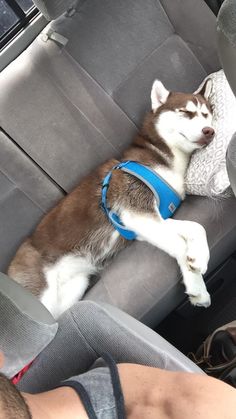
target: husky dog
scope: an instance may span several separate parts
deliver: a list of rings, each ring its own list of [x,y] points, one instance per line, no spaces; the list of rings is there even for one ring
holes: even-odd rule
[[[111,225],[101,207],[101,185],[106,174],[118,163],[117,159],[112,159],[103,164],[82,180],[78,186],[42,219],[32,236],[26,239],[17,252],[8,269],[9,276],[32,292],[56,318],[83,296],[89,284],[89,276],[99,271],[104,263],[129,243]],[[148,166],[163,178],[184,199],[185,194],[184,177],[192,152],[209,144],[215,135],[212,126],[212,115],[208,100],[212,81],[207,81],[200,91],[193,94],[169,92],[160,81],[156,80],[152,87],[151,95],[152,111],[147,114],[140,132],[135,138],[130,147],[125,150],[120,161],[128,160],[135,161]],[[208,307],[211,303],[202,275],[206,272],[209,258],[209,250],[205,230],[201,225],[195,222],[177,220],[170,218],[165,220],[161,217],[153,192],[138,178],[116,169],[113,173],[107,197],[111,208],[115,210],[126,227],[136,233],[138,240],[147,242],[161,249],[176,259],[181,271],[186,292],[192,305]]]

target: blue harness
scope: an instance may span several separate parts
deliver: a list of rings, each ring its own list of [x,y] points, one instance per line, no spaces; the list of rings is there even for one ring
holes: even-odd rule
[[[159,175],[150,168],[144,165],[134,161],[123,161],[113,167],[111,171],[104,178],[102,186],[102,198],[101,205],[110,222],[119,233],[123,237],[128,240],[133,240],[137,237],[136,233],[126,228],[121,221],[118,215],[113,212],[109,207],[107,201],[107,193],[112,175],[113,170],[121,170],[136,177],[146,184],[153,193],[156,199],[158,209],[163,219],[166,219],[172,216],[181,203],[181,198],[171,186]]]

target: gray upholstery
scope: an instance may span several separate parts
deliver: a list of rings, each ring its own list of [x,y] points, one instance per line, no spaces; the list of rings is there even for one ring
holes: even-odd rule
[[[89,173],[92,168],[112,156],[117,156],[131,138],[136,129],[134,125],[112,100],[86,72],[68,54],[50,40],[46,43],[39,38],[35,43],[22,54],[20,69],[16,59],[2,74],[2,82],[3,86],[1,97],[3,102],[2,117],[4,128],[30,156],[35,161],[66,191],[71,190],[78,182],[81,177]],[[27,120],[30,116],[31,123],[24,124],[20,122]],[[26,71],[29,62],[31,62],[32,69]],[[18,110],[16,119],[14,115],[14,109]],[[32,92],[36,93],[32,99]],[[24,106],[20,105],[24,100]]]
[[[51,20],[55,19],[60,16],[74,6],[77,1],[78,0],[34,0],[34,2],[37,7],[40,11],[46,18],[46,19]]]
[[[44,174],[40,168],[25,155],[4,133],[0,131],[0,147],[1,151],[0,156],[0,224],[1,228],[0,241],[0,272],[6,269],[14,253],[26,235],[28,235],[45,212],[59,200],[63,195],[59,188]]]
[[[105,270],[100,280],[86,295],[87,300],[105,301],[115,305],[151,326],[155,326],[159,322],[169,313],[170,307],[176,306],[183,300],[184,292],[184,287],[179,285],[181,278],[176,262],[166,254],[147,244],[135,242],[132,246],[121,252]],[[211,252],[211,257],[208,272],[212,271],[218,264],[220,260],[224,261],[235,248],[236,226],[235,218],[236,210],[236,201],[234,197],[227,200],[212,200],[205,198],[190,196],[179,209],[175,216],[176,219],[193,220],[201,223],[206,228]],[[227,217],[223,216],[227,213]]]
[[[58,326],[52,316],[40,302],[28,292],[8,277],[0,273],[0,317],[1,321],[0,334],[0,348],[4,355],[4,364],[1,370],[6,375],[11,378],[36,357],[49,343],[54,337],[57,331]]]
[[[232,138],[228,147],[227,154],[226,162],[227,164],[227,169],[230,182],[235,195],[236,197],[236,134],[234,134]]]
[[[225,73],[231,87],[234,93],[236,94],[236,4],[234,0],[225,0],[220,10],[217,21],[218,44],[219,56]]]
[[[115,2],[95,0],[91,1],[79,2],[77,12],[71,17],[62,17],[48,26],[69,40],[65,47],[51,40],[44,42],[40,37],[16,60],[3,71],[1,79],[1,112],[3,128],[61,187],[68,191],[77,183],[79,179],[98,164],[110,157],[118,154],[130,141],[136,130],[130,119],[138,124],[146,110],[150,109],[150,88],[155,77],[161,78],[170,89],[187,90],[194,90],[199,84],[208,72],[215,70],[218,66],[215,41],[214,16],[203,2],[197,5],[194,0],[176,2],[176,7],[169,1],[147,0],[144,8],[141,0],[119,0]],[[187,25],[187,29],[180,29],[181,13],[185,13],[185,8],[190,14],[184,21]],[[194,21],[199,34],[198,46],[193,40]],[[28,117],[31,123],[22,124]],[[32,91],[34,96],[32,105]]]
[[[47,36],[40,36],[23,53],[2,72],[0,83],[0,111],[2,128],[14,141],[15,152],[12,161],[22,153],[34,170],[39,170],[45,181],[46,204],[50,206],[48,198],[49,190],[54,188],[60,195],[60,188],[67,192],[71,190],[85,174],[109,157],[118,156],[130,142],[137,129],[146,110],[150,109],[150,90],[154,78],[160,78],[169,89],[193,91],[207,74],[219,68],[216,48],[215,17],[203,0],[148,0],[144,2],[140,0],[87,0],[78,2],[76,13],[64,16],[50,23],[46,29]],[[105,271],[101,279],[87,295],[91,299],[112,302],[145,321],[155,323],[175,307],[184,296],[182,288],[177,283],[179,279],[176,262],[163,253],[146,244],[134,243],[130,248],[121,253]],[[217,202],[202,198],[187,197],[175,217],[197,220],[206,226],[211,248],[211,271],[234,251],[236,245],[235,220],[236,199]],[[22,214],[22,206],[13,210],[9,201],[8,205],[15,221],[20,213],[22,230],[14,220],[11,239],[4,257],[8,261],[24,234],[30,231],[42,213],[33,207]],[[30,176],[28,197],[37,190]],[[6,209],[2,216],[7,225],[8,219]],[[39,189],[39,197],[43,192]],[[0,243],[1,249],[6,247]],[[38,198],[34,201],[38,205]]]
[[[44,351],[37,358],[19,384],[21,390],[33,393],[51,389],[62,380],[87,371],[102,353],[107,352],[111,354],[117,362],[130,362],[159,367],[164,369],[176,371],[185,371],[203,373],[200,369],[175,348],[153,331],[126,314],[108,305],[103,306],[87,301],[78,303],[59,319],[59,327],[57,335]]]

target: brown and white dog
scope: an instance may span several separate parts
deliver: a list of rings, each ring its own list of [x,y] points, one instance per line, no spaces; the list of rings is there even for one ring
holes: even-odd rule
[[[114,159],[108,161],[82,180],[78,187],[65,198],[43,218],[33,234],[21,245],[8,269],[9,276],[35,294],[56,318],[83,296],[89,284],[89,276],[99,271],[107,260],[130,243],[122,238],[109,222],[100,206],[102,180],[118,161]],[[151,93],[152,111],[146,115],[142,129],[129,148],[125,150],[121,160],[134,160],[149,166],[160,175],[184,198],[184,177],[192,152],[208,144],[213,139],[212,116],[208,100],[211,82],[207,81],[200,92],[189,94],[170,92],[157,79],[153,85]],[[108,192],[108,200],[111,207],[120,217],[125,226],[136,233],[138,240],[144,240],[163,250],[176,259],[181,271],[186,291],[192,304],[206,307],[210,305],[210,299],[202,275],[206,272],[209,258],[209,251],[205,230],[199,223],[171,219],[163,220],[157,208],[154,195],[145,184],[132,175],[116,170],[113,174]]]

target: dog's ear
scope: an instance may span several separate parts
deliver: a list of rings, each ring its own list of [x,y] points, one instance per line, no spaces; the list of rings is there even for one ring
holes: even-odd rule
[[[152,109],[154,113],[161,105],[165,103],[169,95],[169,91],[165,88],[162,82],[158,80],[155,80],[152,87],[151,93],[151,97]]]
[[[199,87],[195,93],[194,91],[195,96],[197,94],[199,94],[205,98],[207,100],[209,100],[209,98],[212,88],[212,81],[209,77],[209,79],[207,79],[203,85]]]

